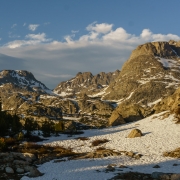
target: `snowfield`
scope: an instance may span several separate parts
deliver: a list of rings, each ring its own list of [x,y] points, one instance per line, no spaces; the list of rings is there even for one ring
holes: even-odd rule
[[[48,140],[40,143],[46,144],[50,144],[52,146],[61,146],[68,147],[72,148],[74,152],[89,152],[93,151],[98,147],[102,146],[108,149],[112,149],[116,151],[131,151],[144,155],[138,160],[123,155],[116,157],[110,157],[93,159],[73,160],[56,163],[52,161],[39,166],[39,170],[45,174],[41,177],[33,178],[37,180],[41,179],[46,180],[85,180],[93,180],[97,179],[99,180],[103,180],[111,178],[119,172],[123,172],[134,171],[145,173],[159,172],[170,173],[180,173],[180,160],[174,158],[164,157],[162,156],[163,152],[173,150],[180,147],[180,124],[175,124],[175,119],[173,115],[172,115],[167,118],[162,120],[163,113],[156,114],[136,122],[130,123],[124,125],[97,130],[87,130],[81,135],[76,135],[69,137],[66,135],[62,135],[59,137],[53,137]],[[137,128],[142,131],[143,135],[142,137],[132,138],[126,138],[130,132],[133,128]],[[92,141],[97,139],[107,139],[110,141],[97,147],[91,147]],[[116,164],[115,171],[113,172],[105,172],[106,167],[110,164]],[[82,137],[89,137],[89,140],[85,141],[74,139],[81,136]],[[161,167],[157,169],[153,168],[153,166],[158,164]],[[129,167],[127,168],[119,168],[120,164]],[[23,177],[22,180],[28,180],[31,178]],[[173,164],[179,164],[179,166],[173,166]]]

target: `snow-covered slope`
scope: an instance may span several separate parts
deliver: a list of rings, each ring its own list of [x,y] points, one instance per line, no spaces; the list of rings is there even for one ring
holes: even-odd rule
[[[116,157],[99,158],[95,159],[72,160],[63,162],[55,163],[52,161],[39,166],[39,170],[44,173],[45,173],[43,177],[34,178],[37,180],[41,179],[48,180],[53,178],[58,180],[63,179],[69,180],[73,179],[77,180],[82,179],[92,180],[94,179],[103,180],[111,178],[121,170],[121,172],[135,171],[140,172],[147,173],[151,173],[158,170],[152,167],[159,164],[160,167],[157,172],[172,173],[179,173],[179,166],[173,166],[173,164],[178,164],[180,163],[179,159],[175,159],[166,157],[163,157],[163,152],[168,151],[174,150],[176,148],[180,147],[180,132],[179,125],[175,124],[173,114],[167,118],[162,120],[163,113],[158,113],[160,114],[153,115],[140,121],[127,124],[113,128],[110,128],[98,130],[87,130],[84,134],[80,135],[84,137],[89,137],[89,140],[83,141],[75,139],[78,136],[68,137],[64,135],[57,137],[51,138],[47,141],[43,142],[43,144],[48,144],[52,146],[61,146],[68,147],[72,148],[74,152],[90,152],[96,149],[97,147],[92,147],[91,144],[93,140],[102,139],[107,139],[110,141],[98,147],[103,147],[117,151],[130,151],[144,155],[140,159],[136,159],[128,157],[123,155]],[[126,138],[130,132],[133,128],[137,128],[142,131],[143,135],[142,137],[132,138]],[[115,164],[115,172],[106,173],[105,170],[109,164]],[[123,165],[129,167],[123,169],[118,166]],[[30,179],[27,177],[23,177],[22,180]]]

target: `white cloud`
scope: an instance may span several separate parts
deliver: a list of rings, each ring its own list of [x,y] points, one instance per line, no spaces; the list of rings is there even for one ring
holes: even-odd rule
[[[39,34],[41,33],[37,34],[29,34],[25,36],[25,40],[18,40],[12,41],[4,45],[5,46],[12,49],[21,47],[22,46],[27,46],[39,44],[45,42],[51,41],[51,39],[47,39],[46,36],[46,34],[44,33]]]
[[[12,33],[14,32],[8,32],[9,36],[9,38],[15,38],[13,39],[17,38],[20,38],[20,35],[14,34]]]
[[[39,24],[31,24],[28,26],[29,30],[34,31],[39,27]]]
[[[26,38],[36,40],[40,40],[42,42],[48,41],[48,39],[46,39],[46,34],[44,33],[39,34],[41,33],[37,34],[29,34],[24,37]]]
[[[26,69],[33,72],[37,78],[46,84],[50,87],[54,87],[61,81],[67,80],[80,71],[90,71],[94,74],[103,71],[107,72],[116,70],[121,68],[122,64],[128,59],[132,51],[138,45],[151,41],[168,41],[171,39],[176,40],[180,40],[180,36],[173,34],[168,34],[154,33],[149,29],[145,28],[139,35],[132,34],[127,32],[124,28],[120,27],[114,29],[112,24],[103,23],[101,24],[94,23],[87,26],[87,33],[81,36],[77,39],[74,35],[69,35],[65,36],[63,41],[52,40],[47,38],[45,33],[34,34],[30,34],[26,35],[24,39],[12,41],[6,44],[2,47],[0,47],[0,52],[5,54],[23,59],[24,65],[22,68],[26,67]],[[8,66],[7,69],[11,69]]]
[[[98,33],[102,33],[105,34],[112,30],[113,24],[101,23],[103,24],[98,24],[95,22],[91,24],[86,27],[87,30],[90,31],[94,31]]]
[[[117,30],[112,31],[109,33],[103,36],[103,39],[106,41],[122,41],[127,40],[134,37],[134,35],[128,34],[124,29],[120,27],[120,28],[115,29]]]
[[[11,28],[15,28],[17,25],[18,24],[13,24],[11,27]]]

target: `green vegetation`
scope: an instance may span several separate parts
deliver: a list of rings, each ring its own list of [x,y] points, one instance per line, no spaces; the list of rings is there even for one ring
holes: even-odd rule
[[[31,118],[32,119],[29,118],[27,118],[25,119],[24,130],[26,130],[27,137],[28,136],[32,134],[30,133],[34,130],[38,130],[39,128],[39,127],[38,123]]]
[[[63,132],[65,130],[64,123],[61,121],[60,121],[56,124],[55,125],[55,130],[57,136],[59,134],[57,133]]]
[[[55,133],[55,123],[54,123],[51,121],[44,121],[41,127],[41,131],[42,131],[44,137],[48,137],[52,134],[50,133]]]
[[[19,132],[20,132],[20,131],[22,128],[22,126],[20,122],[20,118],[16,115],[11,115],[6,112],[7,111],[2,111],[2,104],[0,101],[0,136],[13,135]]]

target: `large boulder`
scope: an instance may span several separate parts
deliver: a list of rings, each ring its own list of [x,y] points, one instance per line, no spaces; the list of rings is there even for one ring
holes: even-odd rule
[[[5,169],[6,173],[11,174],[15,173],[14,172],[14,170],[10,167],[6,167]]]
[[[29,177],[35,177],[42,176],[44,174],[42,173],[37,169],[34,167],[32,168],[31,169],[29,175]]]
[[[141,137],[142,135],[142,134],[141,130],[137,129],[133,129],[127,137],[130,138]]]
[[[109,126],[115,126],[119,125],[124,124],[126,123],[121,114],[119,114],[116,110],[114,111],[113,112],[110,118],[109,119]]]
[[[119,113],[125,121],[125,122],[129,122],[136,121],[142,119],[147,116],[150,112],[151,111],[149,111],[137,104],[132,104],[128,102],[123,102],[125,103],[122,103],[115,109],[113,113],[112,112],[112,118],[110,118],[111,120],[114,119],[113,117],[117,117],[118,115]]]

